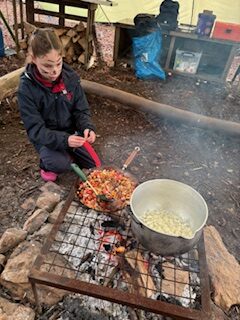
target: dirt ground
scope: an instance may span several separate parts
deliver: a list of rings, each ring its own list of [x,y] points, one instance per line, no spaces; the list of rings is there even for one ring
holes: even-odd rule
[[[155,178],[165,178],[177,180],[188,184],[200,192],[205,199],[209,209],[208,225],[214,225],[220,233],[228,250],[240,261],[239,241],[240,229],[240,163],[239,159],[240,151],[240,138],[195,128],[161,119],[155,114],[139,112],[130,108],[102,98],[88,95],[94,122],[97,128],[97,139],[94,146],[104,163],[121,166],[135,146],[140,146],[141,152],[131,165],[128,170],[136,176],[140,182]],[[31,213],[21,208],[21,204],[29,197],[36,198],[40,192],[39,188],[45,183],[40,178],[37,155],[28,140],[19,115],[16,96],[14,95],[0,103],[0,235],[9,227],[22,227],[24,223]],[[94,81],[162,103],[186,110],[221,119],[240,122],[239,104],[235,101],[228,99],[228,91],[225,85],[174,75],[165,81],[142,81],[137,79],[131,69],[123,67],[113,68],[109,66],[99,66],[92,68],[87,72],[78,66],[73,66],[82,78]],[[113,27],[97,29],[97,35],[101,42],[105,60],[112,61]],[[14,56],[6,58],[0,58],[0,76],[14,70],[23,65],[24,61]],[[70,172],[60,176],[57,182],[63,189],[66,197],[75,178],[74,174]],[[11,26],[13,18],[11,1],[3,1],[0,6]],[[12,41],[7,31],[3,28],[5,44],[11,47]],[[237,307],[228,313],[231,319],[238,319],[239,312]]]
[[[166,178],[181,181],[191,186],[201,193],[207,203],[209,211],[208,225],[214,225],[220,233],[228,250],[240,262],[239,242],[240,218],[240,168],[239,164],[240,144],[240,137],[232,137],[219,133],[191,127],[161,119],[155,114],[134,110],[126,105],[121,105],[109,100],[91,95],[87,95],[97,130],[97,139],[94,146],[105,164],[113,164],[121,166],[135,146],[140,146],[141,152],[131,165],[128,170],[136,176],[140,182],[155,178]],[[124,67],[97,66],[87,71],[75,64],[74,68],[83,79],[90,80],[143,97],[181,109],[221,119],[240,122],[239,104],[235,101],[228,98],[228,91],[224,84],[220,84],[203,81],[187,77],[173,75],[165,81],[156,80],[152,81],[137,80],[132,69]],[[31,213],[21,208],[21,204],[29,197],[36,198],[40,193],[39,189],[44,183],[39,175],[38,157],[28,140],[19,115],[16,94],[0,102],[0,109],[0,210],[0,235],[9,227],[22,227],[24,223]],[[0,58],[0,76],[16,69],[24,64],[23,60],[13,56]],[[60,176],[57,182],[63,189],[66,196],[75,180],[74,174],[70,172]],[[231,319],[237,319],[237,311],[233,308],[229,315]]]
[[[140,154],[129,169],[141,182],[155,178],[167,178],[177,180],[190,185],[202,194],[207,202],[209,210],[209,217],[207,223],[215,226],[220,233],[227,248],[240,261],[239,243],[240,225],[239,221],[240,205],[240,170],[239,161],[240,147],[239,138],[212,132],[175,123],[171,123],[153,114],[134,111],[130,108],[96,96],[88,96],[94,122],[97,128],[97,138],[95,146],[104,163],[121,166],[128,155],[135,146],[140,146],[141,150]],[[131,69],[123,67],[96,67],[87,71],[75,66],[82,78],[94,81],[182,109],[222,119],[240,122],[239,105],[235,102],[227,98],[227,91],[223,84],[200,82],[195,79],[181,76],[173,76],[164,81],[142,81],[137,79]],[[28,140],[19,116],[16,95],[2,101],[0,108],[0,146],[1,154],[0,193],[1,197],[0,210],[1,214],[0,227],[0,233],[12,226],[22,227],[29,213],[23,210],[20,205],[30,196],[35,197],[40,193],[38,189],[44,182],[40,179],[37,155]],[[24,63],[15,56],[0,59],[1,76],[15,69]],[[63,187],[67,194],[75,178],[72,172],[59,177],[58,183]]]

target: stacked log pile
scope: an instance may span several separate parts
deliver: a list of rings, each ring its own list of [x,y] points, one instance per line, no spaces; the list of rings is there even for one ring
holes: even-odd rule
[[[84,64],[84,56],[87,45],[86,34],[86,28],[82,22],[71,28],[67,27],[61,28],[54,28],[55,33],[57,34],[61,41],[63,46],[63,56],[64,60],[69,64],[76,62]],[[32,33],[36,30],[35,26],[26,22],[24,23],[25,29],[25,35],[26,33],[25,39],[20,41],[20,49],[27,53],[29,48],[29,43]],[[89,56],[92,57],[94,52],[94,44],[92,39],[89,44]]]

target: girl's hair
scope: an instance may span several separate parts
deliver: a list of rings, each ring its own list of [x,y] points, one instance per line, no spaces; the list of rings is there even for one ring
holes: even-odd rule
[[[30,48],[29,48],[31,52],[34,57],[40,57],[44,56],[50,52],[53,49],[59,52],[60,55],[62,55],[63,48],[61,42],[59,38],[56,34],[53,29],[47,28],[37,28],[33,33],[30,40]]]

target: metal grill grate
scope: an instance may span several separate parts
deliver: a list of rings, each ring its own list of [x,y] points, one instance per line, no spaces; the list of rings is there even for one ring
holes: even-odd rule
[[[178,257],[165,257],[157,256],[147,251],[136,242],[132,236],[130,226],[130,221],[127,210],[123,210],[113,215],[107,215],[85,208],[74,200],[74,188],[72,188],[64,207],[32,269],[30,280],[34,290],[35,298],[38,302],[36,283],[39,283],[80,293],[161,314],[170,316],[177,319],[209,319],[210,309],[210,297],[203,239],[199,242],[198,246],[187,253]]]

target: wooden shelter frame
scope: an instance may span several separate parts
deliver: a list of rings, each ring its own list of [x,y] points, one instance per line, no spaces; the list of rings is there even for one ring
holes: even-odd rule
[[[41,0],[41,2],[45,2],[58,5],[58,11],[56,12],[42,9],[37,7],[37,0],[26,0],[25,7],[26,5],[26,18],[27,22],[36,26],[41,27],[51,26],[58,27],[65,27],[66,23],[66,19],[70,20],[86,22],[86,34],[85,38],[86,42],[86,46],[84,54],[84,66],[87,67],[90,57],[90,53],[89,51],[91,42],[95,37],[95,29],[94,25],[95,17],[95,12],[97,8],[101,4],[110,6],[117,5],[111,1],[99,0],[60,0],[62,1],[54,0]],[[25,35],[24,32],[24,23],[23,4],[23,0],[19,0],[20,10],[20,20],[19,22],[17,11],[17,0],[13,0],[14,27],[15,32],[16,44],[17,50],[19,50],[19,35],[18,30],[21,29],[21,38],[23,39]],[[41,15],[45,15],[58,18],[58,25],[42,22],[37,22],[35,18],[35,14]],[[66,13],[66,8],[67,6],[85,9],[87,10],[87,16],[85,17]]]

